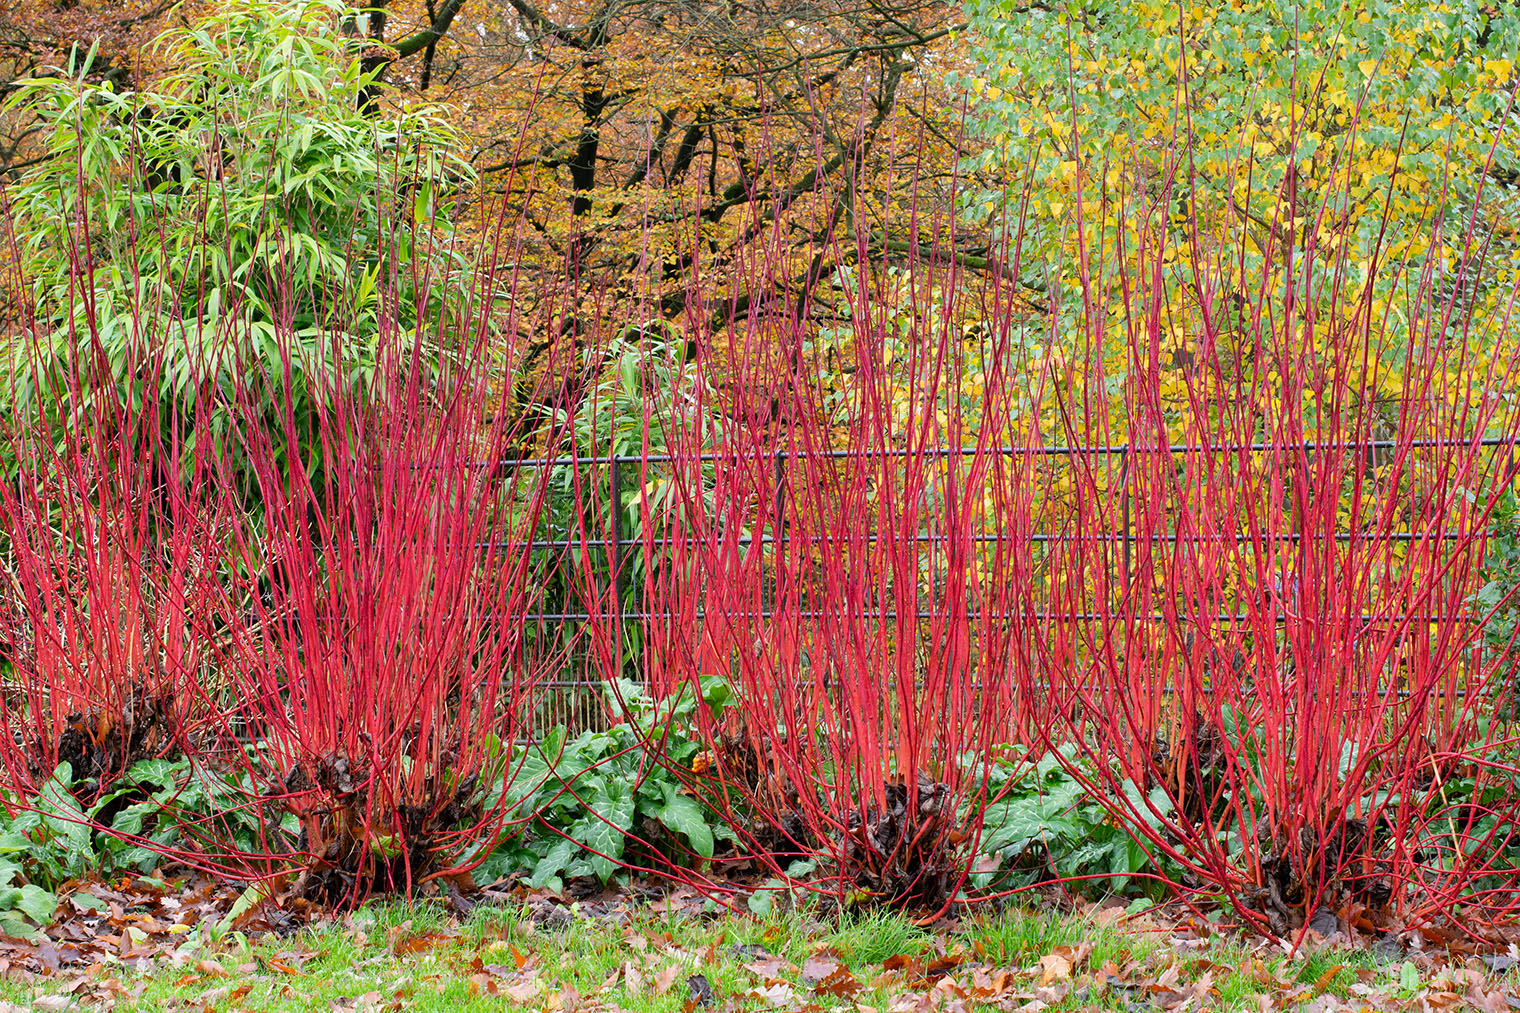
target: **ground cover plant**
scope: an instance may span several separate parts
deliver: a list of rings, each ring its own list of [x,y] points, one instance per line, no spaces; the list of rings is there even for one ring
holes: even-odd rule
[[[517,770],[510,792],[510,812],[528,815],[532,822],[515,832],[475,870],[475,879],[482,887],[525,872],[524,884],[560,891],[570,879],[594,877],[604,885],[616,874],[689,867],[713,858],[720,842],[732,842],[734,832],[683,791],[683,782],[670,774],[669,764],[691,765],[700,744],[685,732],[697,703],[693,694],[679,695],[657,706],[640,686],[626,680],[607,689],[611,709],[628,716],[604,731],[588,729],[573,736],[563,724],[548,731],[542,741],[518,747],[522,758],[509,761]],[[703,687],[702,705],[720,712],[730,691],[722,681],[712,677]]]

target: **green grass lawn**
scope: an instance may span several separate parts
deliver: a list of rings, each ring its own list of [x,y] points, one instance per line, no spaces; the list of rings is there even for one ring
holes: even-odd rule
[[[1017,910],[962,919],[949,930],[926,930],[888,913],[826,920],[795,912],[766,920],[690,907],[670,913],[651,906],[633,908],[624,920],[560,917],[558,930],[534,925],[523,908],[480,908],[462,921],[438,905],[393,905],[368,905],[347,919],[288,937],[249,941],[235,933],[196,932],[147,971],[102,965],[91,973],[0,984],[0,1011],[82,1009],[112,1001],[116,1010],[254,1011],[415,1010],[453,1013],[504,1008],[686,1013],[702,1008],[701,974],[716,1008],[910,1013],[930,1009],[1072,1010],[1321,1008],[1419,1009],[1421,999],[1453,1003],[1516,990],[1513,977],[1488,978],[1476,960],[1440,969],[1422,957],[1379,961],[1368,950],[1305,950],[1290,958],[1280,947],[1212,932],[1206,922],[1173,923],[1093,909],[1080,916]]]

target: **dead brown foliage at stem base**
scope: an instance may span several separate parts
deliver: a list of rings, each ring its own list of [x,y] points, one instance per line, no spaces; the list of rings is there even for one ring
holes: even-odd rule
[[[480,820],[481,804],[475,797],[478,778],[471,777],[447,794],[437,777],[424,787],[416,802],[393,801],[382,811],[374,791],[375,775],[362,773],[346,754],[330,752],[309,765],[297,765],[284,782],[290,806],[302,822],[298,848],[309,860],[291,888],[292,897],[338,907],[354,905],[376,892],[409,892],[437,870],[439,841],[445,833]]]
[[[1386,830],[1380,819],[1343,818],[1329,821],[1322,832],[1306,825],[1291,835],[1264,822],[1257,844],[1259,876],[1241,891],[1240,901],[1248,915],[1255,915],[1272,934],[1285,938],[1299,932],[1317,910],[1342,910],[1353,904],[1358,911],[1382,916],[1393,895],[1386,862],[1377,861],[1380,832]],[[1203,833],[1203,828],[1220,826],[1231,817],[1229,793],[1245,789],[1231,778],[1232,752],[1224,734],[1194,711],[1189,727],[1168,738],[1158,738],[1151,758],[1156,777],[1189,825]]]
[[[1281,839],[1263,841],[1260,863],[1261,883],[1247,890],[1241,900],[1247,909],[1260,915],[1272,933],[1282,938],[1298,933],[1316,909],[1343,910],[1353,906],[1383,921],[1394,892],[1387,879],[1377,872],[1387,872],[1387,866],[1374,860],[1379,825],[1357,818],[1342,819],[1319,836],[1310,828],[1299,829],[1297,841]]]
[[[864,892],[895,905],[936,907],[955,894],[967,863],[955,848],[962,836],[955,824],[955,808],[949,787],[920,773],[912,790],[901,778],[884,786],[881,801],[851,800],[843,813],[831,810],[825,798],[803,799],[789,781],[771,772],[753,742],[741,735],[729,734],[718,738],[717,762],[728,784],[742,787],[746,804],[734,814],[743,838],[762,863],[783,872],[792,861],[822,859],[821,881],[831,879],[846,893]]]
[[[101,707],[69,715],[56,744],[56,762],[69,764],[74,776],[73,791],[81,799],[94,800],[136,763],[142,760],[178,755],[171,705],[167,693],[151,694],[139,688],[133,691],[128,702],[118,709]],[[38,746],[37,773],[44,777],[52,773],[40,769],[43,764],[40,760],[48,751]]]

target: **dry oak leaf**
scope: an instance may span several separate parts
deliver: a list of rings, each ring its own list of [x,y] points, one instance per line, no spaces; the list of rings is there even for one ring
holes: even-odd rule
[[[1063,946],[1057,947],[1040,959],[1040,984],[1047,986],[1055,982],[1066,980],[1085,963],[1093,948],[1089,941],[1076,946]]]
[[[827,953],[820,953],[807,958],[803,966],[802,975],[804,983],[811,985],[826,979],[841,969],[839,962]]]
[[[841,997],[849,997],[860,991],[862,987],[860,983],[848,969],[841,967],[837,967],[834,971],[814,986],[814,991],[820,994]]]
[[[761,999],[769,1005],[777,1008],[793,1004],[795,1000],[794,992],[791,986],[784,982],[777,982],[766,986],[753,988],[743,994]]]
[[[660,972],[653,980],[654,992],[659,995],[665,995],[681,975],[683,970],[682,964],[673,963]]]

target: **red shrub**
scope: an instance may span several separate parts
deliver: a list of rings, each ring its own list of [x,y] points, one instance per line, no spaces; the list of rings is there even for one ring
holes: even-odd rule
[[[862,225],[855,242],[796,252],[782,226],[817,226],[798,205],[754,224],[752,258],[728,264],[729,306],[701,299],[713,279],[690,263],[684,332],[697,361],[661,371],[643,349],[599,356],[616,327],[585,319],[538,392],[557,420],[542,434],[500,403],[526,351],[468,310],[408,334],[383,321],[365,384],[353,380],[364,350],[334,329],[301,366],[290,326],[274,327],[286,371],[278,393],[200,363],[192,412],[143,407],[98,368],[88,339],[71,346],[66,376],[35,381],[30,403],[60,405],[83,421],[54,430],[15,410],[8,422],[20,477],[0,494],[15,572],[2,619],[20,692],[5,697],[7,765],[21,786],[76,757],[99,787],[137,756],[179,751],[241,782],[252,807],[296,812],[301,840],[268,839],[247,861],[304,853],[301,893],[338,902],[462,874],[519,820],[506,744],[530,734],[545,683],[572,658],[608,680],[640,668],[666,700],[710,675],[731,681],[732,707],[698,713],[702,763],[676,771],[770,873],[830,895],[942,907],[962,892],[980,849],[991,756],[1007,742],[1055,752],[1184,892],[1222,892],[1254,926],[1284,936],[1317,909],[1458,918],[1475,932],[1513,917],[1516,835],[1510,663],[1483,647],[1473,604],[1496,494],[1512,477],[1514,352],[1494,335],[1470,334],[1432,263],[1409,281],[1399,335],[1311,225],[1288,267],[1269,261],[1257,277],[1194,244],[1188,297],[1179,304],[1157,221],[1136,223],[1128,260],[1084,262],[1082,312],[1041,340],[1018,332],[1017,264],[970,283],[949,222],[916,215],[889,245]],[[527,544],[543,532],[552,463],[508,465],[512,455],[565,447],[589,467],[568,472],[567,559],[552,573]],[[162,371],[150,330],[127,374],[156,390]],[[600,412],[608,369],[643,418]],[[590,616],[549,636],[531,617],[547,607]],[[230,445],[205,438],[212,405],[232,420]],[[311,415],[296,411],[295,373],[316,388]],[[233,844],[199,829],[190,836],[212,857]],[[627,504],[601,460],[617,463],[635,491]]]
[[[1049,609],[1063,618],[1038,662],[1056,701],[1035,724],[1048,728],[1049,743],[1078,746],[1071,768],[1187,889],[1223,893],[1251,925],[1280,936],[1298,933],[1317,908],[1415,920],[1449,914],[1473,931],[1513,918],[1514,857],[1513,731],[1505,720],[1513,675],[1481,643],[1482,612],[1474,607],[1491,510],[1513,474],[1510,454],[1520,421],[1503,405],[1516,369],[1506,310],[1484,334],[1458,314],[1458,293],[1438,290],[1439,264],[1417,265],[1399,305],[1406,325],[1374,310],[1373,280],[1352,285],[1343,250],[1310,225],[1290,270],[1271,263],[1256,277],[1194,253],[1195,301],[1182,308],[1168,298],[1160,245],[1140,242],[1137,273],[1092,278],[1086,298],[1117,289],[1125,292],[1124,335],[1106,333],[1104,313],[1090,315],[1086,352],[1066,378],[1076,400],[1064,438],[1077,445],[1105,437],[1080,410],[1104,400],[1104,342],[1126,343],[1124,479],[1081,459],[1070,524],[1079,537],[1061,544],[1054,566],[1081,578],[1049,589]],[[1233,331],[1222,308],[1232,292],[1245,292],[1246,320]],[[1168,362],[1162,338],[1188,349],[1190,366],[1179,371]],[[1181,392],[1170,398],[1165,384],[1181,376]]]
[[[923,252],[900,267],[879,253],[836,248],[819,257],[840,265],[858,253],[859,270],[840,275],[839,305],[828,310],[806,299],[750,303],[725,331],[706,338],[708,354],[727,368],[723,385],[708,394],[707,421],[671,435],[682,526],[656,547],[668,564],[646,590],[658,628],[650,633],[652,674],[668,691],[713,674],[731,680],[734,702],[725,714],[700,716],[712,766],[699,776],[684,771],[691,789],[737,830],[743,855],[756,856],[771,873],[833,896],[939,906],[959,892],[975,857],[986,787],[982,757],[1012,736],[1019,642],[1039,627],[1019,613],[1028,593],[1039,455],[1001,451],[1016,436],[1008,329],[964,333],[969,317],[955,258],[933,247],[931,223],[923,222]],[[819,264],[772,249],[734,289],[783,292]],[[836,334],[832,350],[811,319],[822,313]],[[906,296],[909,289],[943,298],[932,310]]]
[[[194,438],[205,433],[192,413],[169,410],[153,396],[163,379],[163,358],[148,352],[148,334],[129,351],[137,360],[130,389],[114,383],[91,335],[69,334],[64,356],[48,356],[40,343],[15,347],[5,428],[5,466],[10,472],[0,494],[9,583],[0,605],[0,640],[6,644],[11,683],[0,702],[8,733],[0,742],[11,784],[30,792],[62,762],[70,763],[80,797],[91,801],[136,760],[178,754],[209,716],[200,688],[215,658],[219,632],[212,624],[220,543],[230,529],[228,502],[213,493],[214,465]]]
[[[522,619],[536,610],[544,577],[525,544],[535,536],[545,490],[542,468],[504,465],[522,420],[496,406],[501,393],[484,327],[466,324],[461,335],[414,335],[379,342],[400,352],[379,357],[370,386],[358,391],[336,367],[308,430],[286,410],[283,428],[245,427],[241,447],[254,474],[265,520],[261,530],[242,530],[234,546],[235,570],[245,581],[227,601],[244,609],[221,617],[238,634],[222,668],[234,700],[226,732],[259,748],[235,752],[261,794],[283,800],[301,819],[301,849],[311,860],[298,892],[334,901],[358,899],[372,890],[409,892],[424,880],[460,875],[484,858],[490,844],[532,813],[512,814],[510,745],[529,734],[543,679],[562,659],[563,648]],[[329,353],[335,364],[355,354],[334,340]],[[435,341],[444,347],[433,362],[423,358]],[[297,444],[310,447],[303,458],[285,452]]]
[[[6,445],[19,471],[0,493],[13,578],[0,618],[17,689],[0,703],[12,733],[1,744],[14,788],[25,794],[63,760],[74,766],[77,793],[88,802],[138,759],[187,756],[195,778],[224,785],[220,798],[262,826],[253,840],[233,833],[237,821],[194,810],[163,815],[181,823],[178,843],[139,842],[211,868],[257,873],[305,862],[297,893],[338,903],[464,874],[531,813],[515,812],[511,746],[530,734],[545,675],[562,664],[576,641],[525,621],[547,581],[544,559],[530,553],[547,487],[543,466],[509,466],[527,419],[508,404],[517,376],[497,369],[497,356],[521,354],[465,308],[426,333],[398,333],[388,320],[372,343],[332,329],[316,344],[315,363],[289,326],[247,335],[230,322],[201,357],[181,356],[171,384],[166,364],[187,339],[141,311],[141,333],[107,366],[88,335],[67,344],[49,371],[15,371]],[[267,381],[262,340],[276,343],[285,376]],[[285,811],[300,817],[299,841],[278,829]],[[39,359],[53,351],[39,338],[23,350]],[[240,319],[236,302],[221,307],[229,322]]]

